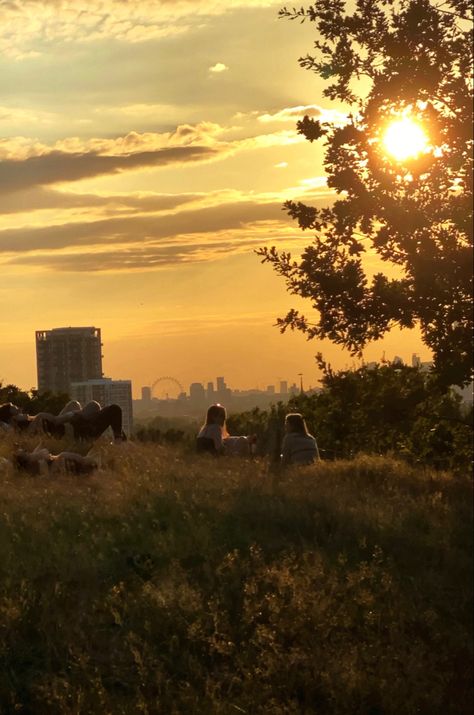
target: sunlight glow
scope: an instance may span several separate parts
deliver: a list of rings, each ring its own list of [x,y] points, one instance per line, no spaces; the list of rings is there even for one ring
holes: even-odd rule
[[[415,121],[407,117],[392,122],[387,128],[383,137],[383,143],[385,150],[397,160],[402,161],[410,158],[414,158],[428,149],[428,137],[420,125]]]

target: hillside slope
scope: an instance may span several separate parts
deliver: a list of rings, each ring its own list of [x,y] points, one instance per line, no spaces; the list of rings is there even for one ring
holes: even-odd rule
[[[217,714],[394,715],[463,715],[471,712],[472,491],[470,482],[447,474],[413,470],[393,460],[360,457],[354,461],[325,463],[277,475],[262,461],[214,460],[156,446],[129,446],[105,450],[103,470],[93,477],[49,479],[4,474],[0,479],[0,712],[41,715]]]

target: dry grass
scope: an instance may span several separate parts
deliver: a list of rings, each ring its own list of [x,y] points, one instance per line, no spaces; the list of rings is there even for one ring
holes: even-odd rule
[[[4,474],[0,480],[0,713],[27,715],[216,714],[391,715],[461,715],[471,712],[472,494],[470,480],[412,468],[383,458],[360,458],[354,461],[327,463],[283,473],[271,473],[265,461],[214,460],[165,447],[131,445],[104,449],[104,469],[94,477],[49,479]],[[5,439],[0,444],[0,457],[12,448]]]

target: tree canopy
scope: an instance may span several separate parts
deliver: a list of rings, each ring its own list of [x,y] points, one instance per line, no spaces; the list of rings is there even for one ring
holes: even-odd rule
[[[37,390],[33,388],[27,392],[12,384],[3,385],[0,381],[0,405],[4,403],[11,402],[24,410],[29,414],[34,415],[40,412],[49,412],[57,415],[60,411],[70,399],[68,395],[63,393],[52,393],[48,391],[41,393]]]
[[[286,280],[288,292],[311,300],[314,320],[293,309],[277,321],[281,330],[300,329],[310,338],[328,338],[357,356],[368,342],[379,339],[393,327],[420,328],[423,341],[433,352],[434,370],[443,384],[463,384],[472,377],[472,96],[473,92],[472,5],[466,0],[359,0],[349,3],[339,0],[319,0],[305,8],[280,10],[281,17],[314,23],[316,32],[314,52],[299,59],[300,65],[328,80],[324,96],[351,105],[346,124],[338,126],[306,116],[296,127],[310,142],[321,139],[326,142],[325,164],[328,186],[335,190],[335,202],[322,210],[290,200],[283,207],[303,228],[316,234],[297,261],[289,253],[265,246],[256,252]],[[395,158],[385,150],[383,138],[389,124],[399,117],[409,117],[425,130],[429,145],[415,157]],[[368,259],[375,256],[387,265],[380,272],[371,273]]]

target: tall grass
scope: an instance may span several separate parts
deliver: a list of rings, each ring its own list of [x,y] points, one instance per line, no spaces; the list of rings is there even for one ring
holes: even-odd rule
[[[230,714],[377,715],[463,715],[471,712],[472,491],[469,480],[414,468],[381,457],[326,463],[280,473],[270,472],[265,461],[216,460],[157,445],[109,448],[104,457],[105,468],[93,477],[34,478],[16,474],[2,475],[0,490],[0,713],[27,715]],[[0,455],[11,448],[4,440]]]

